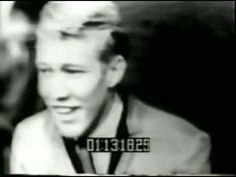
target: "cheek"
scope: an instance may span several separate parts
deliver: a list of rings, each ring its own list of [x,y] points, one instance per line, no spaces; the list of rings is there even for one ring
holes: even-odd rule
[[[43,84],[42,79],[38,78],[38,82],[37,86],[38,92],[41,97],[44,97],[46,89],[45,86],[45,84]]]
[[[47,80],[38,77],[38,83],[37,87],[39,95],[45,100],[48,96],[50,89],[50,85],[45,81]]]
[[[77,98],[85,101],[89,101],[90,100],[95,102],[98,99],[102,99],[105,95],[107,91],[107,87],[106,80],[103,74],[97,74],[93,73],[95,74],[88,74],[80,78],[75,79],[71,79],[70,86],[71,89],[69,90],[72,90],[72,94]]]

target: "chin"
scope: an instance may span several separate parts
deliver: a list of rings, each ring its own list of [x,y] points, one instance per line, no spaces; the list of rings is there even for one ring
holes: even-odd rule
[[[84,132],[76,132],[68,130],[59,130],[60,134],[65,137],[70,138],[76,138],[80,137],[83,133]]]
[[[76,126],[65,126],[59,125],[61,126],[58,126],[59,133],[63,136],[69,138],[77,138],[81,136],[86,131],[86,127]]]

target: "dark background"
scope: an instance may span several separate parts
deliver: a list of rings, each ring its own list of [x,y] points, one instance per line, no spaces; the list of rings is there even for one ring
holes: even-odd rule
[[[130,85],[129,90],[143,100],[165,110],[172,112],[183,117],[210,134],[211,138],[212,146],[211,160],[213,173],[230,173],[235,174],[233,163],[235,149],[233,132],[235,125],[232,120],[236,118],[232,112],[232,100],[233,70],[233,58],[234,50],[233,46],[234,38],[234,2],[165,2],[127,2],[121,5],[126,24],[132,27],[131,38],[132,46],[134,47],[131,59],[133,66],[130,70],[134,77],[127,80]]]
[[[208,1],[204,2],[196,1],[187,2],[175,1],[141,1],[133,2],[126,2],[117,2],[122,14],[125,26],[129,32],[129,37],[131,45],[131,51],[129,60],[130,64],[124,84],[127,92],[135,95],[144,101],[157,107],[176,114],[183,117],[210,134],[212,145],[211,161],[213,173],[235,174],[233,163],[235,149],[234,144],[233,132],[235,125],[233,122],[234,117],[232,106],[233,96],[232,92],[233,88],[233,46],[235,34],[234,23],[234,1]],[[32,114],[32,110],[28,106],[33,106],[33,100],[36,93],[35,81],[32,76],[32,80],[29,84],[30,92],[27,92],[25,99],[22,103],[21,113],[19,112],[17,120],[21,120],[25,116]],[[24,9],[27,14],[30,14],[33,21],[37,20],[37,6],[43,3],[18,2],[18,8]]]

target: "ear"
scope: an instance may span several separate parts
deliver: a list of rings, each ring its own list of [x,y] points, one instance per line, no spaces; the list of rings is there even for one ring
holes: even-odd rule
[[[108,70],[107,75],[107,79],[108,87],[113,88],[111,87],[115,87],[118,83],[120,83],[125,73],[127,67],[127,63],[123,56],[119,55],[113,55],[110,61]]]

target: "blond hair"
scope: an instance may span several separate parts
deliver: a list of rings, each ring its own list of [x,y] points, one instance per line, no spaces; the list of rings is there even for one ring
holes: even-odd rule
[[[101,35],[101,37],[96,39],[101,39],[101,44],[104,44],[103,54],[101,58],[103,61],[107,61],[108,55],[113,54],[120,53],[120,49],[122,45],[120,44],[124,39],[123,35],[121,35],[122,29],[120,13],[118,8],[114,2],[108,1],[67,1],[63,2],[57,1],[49,1],[45,6],[41,12],[37,33],[38,38],[47,34],[47,37],[66,38],[76,38],[80,39],[84,37],[91,38]],[[120,36],[123,39],[120,42]]]

